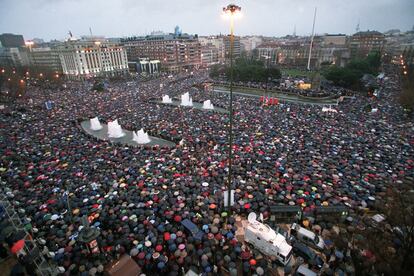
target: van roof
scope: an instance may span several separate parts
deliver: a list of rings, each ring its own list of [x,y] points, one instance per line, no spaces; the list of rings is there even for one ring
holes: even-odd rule
[[[277,247],[281,255],[286,256],[291,252],[292,248],[287,242],[284,236],[278,233],[277,233],[271,228],[267,225],[256,221],[255,223],[249,223],[247,226],[247,231],[269,242],[271,242],[272,245]]]
[[[302,265],[297,269],[297,273],[299,273],[306,276],[317,276],[317,274],[313,271],[303,265]]]
[[[300,232],[300,234],[308,237],[312,239],[315,239],[316,236],[315,233],[302,227],[300,227],[298,231],[299,234]]]

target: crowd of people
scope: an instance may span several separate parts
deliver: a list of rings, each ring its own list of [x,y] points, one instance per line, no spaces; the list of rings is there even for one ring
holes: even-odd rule
[[[334,86],[330,84],[325,81],[321,84],[319,89],[302,89],[297,87],[299,83],[305,84],[303,83],[311,84],[311,80],[307,78],[295,77],[284,77],[277,81],[278,82],[273,81],[265,82],[245,82],[239,81],[232,83],[236,90],[239,88],[245,89],[248,88],[252,88],[270,92],[277,93],[292,95],[297,95],[306,97],[319,98],[345,96],[353,96],[354,92],[348,89],[343,88]],[[219,86],[230,86],[230,82],[226,80],[214,80],[214,83]]]
[[[47,91],[40,87],[30,87],[25,98],[11,104],[0,115],[2,137],[0,169],[3,190],[23,216],[30,219],[30,230],[34,237],[42,241],[47,250],[54,253],[53,261],[65,269],[65,274],[93,275],[102,273],[106,265],[127,253],[136,261],[143,273],[177,275],[189,269],[208,275],[219,273],[224,269],[237,274],[237,263],[242,261],[245,273],[266,274],[269,268],[267,258],[255,260],[254,252],[236,239],[236,221],[223,206],[223,193],[227,188],[228,114],[162,104],[158,102],[164,94],[174,98],[189,91],[195,103],[210,99],[215,106],[227,108],[229,99],[228,94],[196,89],[194,85],[208,81],[205,71],[195,71],[192,75],[184,74],[170,78],[166,76],[137,83],[113,82],[105,92],[90,91],[90,86],[70,82],[62,91]],[[235,192],[235,203],[232,207],[233,213],[243,216],[251,212],[262,213],[265,219],[269,217],[269,205],[299,205],[307,212],[318,206],[345,205],[352,209],[370,206],[381,198],[379,192],[384,191],[386,184],[397,185],[406,179],[414,177],[414,126],[413,121],[404,117],[402,108],[392,98],[400,86],[391,74],[379,98],[356,97],[337,106],[337,113],[323,113],[320,106],[286,103],[264,108],[258,99],[236,95],[234,99],[234,151],[232,188]],[[133,147],[96,139],[83,131],[78,123],[96,116],[104,123],[117,119],[124,129],[133,130],[145,129],[151,135],[175,142],[177,147],[141,146]],[[88,216],[91,226],[99,228],[98,244],[101,251],[91,254],[77,238],[83,216]],[[188,218],[204,232],[202,240],[194,239],[180,223]],[[54,101],[53,109],[47,110],[44,104],[48,100]],[[377,108],[377,112],[367,112],[366,105]]]

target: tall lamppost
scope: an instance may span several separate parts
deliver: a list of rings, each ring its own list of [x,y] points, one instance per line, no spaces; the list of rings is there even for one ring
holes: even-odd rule
[[[232,164],[233,154],[232,150],[233,144],[233,60],[234,38],[234,17],[241,12],[241,7],[234,4],[230,4],[222,9],[224,13],[230,16],[230,92],[229,115],[229,142],[228,157],[229,161],[228,174],[228,195],[227,200],[228,200],[227,204],[229,215],[231,215],[231,194],[232,172]]]
[[[269,72],[270,68],[271,54],[268,48],[267,51],[267,55],[262,55],[262,57],[266,59],[266,71],[267,69],[266,76],[266,83],[264,97],[264,102],[266,105],[266,99],[268,92],[268,82],[270,77]]]

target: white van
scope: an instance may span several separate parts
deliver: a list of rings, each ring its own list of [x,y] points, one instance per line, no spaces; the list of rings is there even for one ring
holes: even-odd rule
[[[290,235],[294,236],[301,241],[317,249],[322,250],[326,247],[324,241],[320,235],[317,235],[313,232],[304,228],[299,225],[295,223],[292,223],[290,231]]]
[[[317,276],[317,273],[316,273],[305,266],[304,265],[300,265],[297,270],[295,274],[295,276]]]
[[[284,236],[276,232],[267,225],[259,222],[254,219],[249,219],[249,223],[245,229],[245,233],[244,235],[245,241],[251,244],[260,251],[265,254],[269,256],[274,256],[281,264],[286,265],[290,262],[292,255],[292,248],[287,242]]]

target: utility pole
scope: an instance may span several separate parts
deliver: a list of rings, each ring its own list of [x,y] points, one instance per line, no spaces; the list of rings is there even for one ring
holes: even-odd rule
[[[309,55],[308,59],[307,70],[310,71],[310,67],[311,57],[312,50],[314,37],[314,32],[316,17],[317,8],[315,6],[314,15],[312,31],[311,41],[310,44]]]
[[[227,193],[228,193],[227,203],[228,211],[229,215],[231,215],[231,195],[232,173],[232,164],[233,154],[232,150],[233,144],[233,59],[234,37],[234,17],[236,13],[240,12],[241,7],[237,6],[233,4],[231,4],[224,8],[223,9],[224,12],[230,15],[230,74],[230,92],[229,115],[229,142],[228,157],[229,161],[228,174],[228,189]]]

